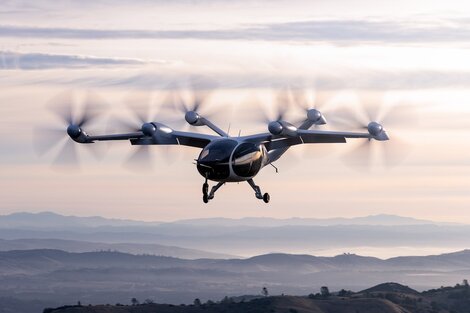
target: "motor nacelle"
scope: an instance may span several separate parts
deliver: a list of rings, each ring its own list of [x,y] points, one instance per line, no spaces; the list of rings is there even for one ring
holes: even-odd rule
[[[147,136],[151,137],[157,131],[157,127],[152,123],[144,123],[141,128],[142,133]]]
[[[293,125],[284,121],[273,121],[268,124],[268,129],[271,134],[275,135],[279,135],[292,136],[292,137],[297,136],[297,128]]]
[[[367,129],[370,135],[375,139],[380,141],[384,141],[389,140],[389,138],[385,130],[382,125],[376,122],[370,122],[367,127]]]
[[[187,111],[185,115],[185,120],[191,125],[196,126],[200,126],[204,125],[202,118],[197,112],[193,111]]]
[[[315,109],[309,109],[307,112],[307,118],[312,124],[317,125],[323,125],[327,123],[326,120],[321,112]]]
[[[72,124],[67,127],[67,133],[70,137],[73,140],[79,143],[87,143],[88,141],[88,135],[82,130],[80,126]]]

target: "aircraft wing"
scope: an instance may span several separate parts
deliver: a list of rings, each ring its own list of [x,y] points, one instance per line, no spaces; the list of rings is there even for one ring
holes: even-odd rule
[[[106,141],[129,140],[132,145],[180,145],[203,148],[214,139],[221,137],[211,135],[189,132],[175,131],[168,128],[163,130],[159,129],[151,136],[146,136],[142,131],[131,133],[115,134],[107,135],[87,136],[87,143],[92,143],[96,141]]]
[[[278,135],[273,135],[270,133],[264,133],[240,138],[246,141],[256,143],[261,143],[265,145],[268,151],[277,149],[281,149],[300,144],[329,143],[346,143],[346,138],[365,138],[369,139],[373,137],[367,132],[364,133],[356,132],[328,131],[318,130],[302,130],[298,129],[296,136]]]

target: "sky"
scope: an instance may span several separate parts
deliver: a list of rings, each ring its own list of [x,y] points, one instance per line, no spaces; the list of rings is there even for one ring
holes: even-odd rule
[[[141,0],[51,1],[3,1],[0,13],[0,213],[53,211],[62,214],[83,216],[96,215],[130,219],[168,221],[187,218],[265,216],[280,218],[299,217],[350,217],[386,213],[441,221],[470,223],[470,90],[470,4],[454,0],[444,1],[247,1],[200,0],[152,1]],[[269,206],[257,200],[248,184],[228,184],[218,191],[214,200],[205,206],[200,195],[203,181],[192,161],[199,153],[198,149],[152,147],[153,170],[133,170],[121,165],[135,149],[126,142],[103,144],[105,154],[101,160],[95,159],[88,146],[79,146],[80,169],[60,169],[50,166],[60,151],[58,147],[39,157],[33,148],[32,137],[43,134],[37,128],[62,125],[46,107],[60,94],[73,89],[80,101],[89,90],[108,103],[107,113],[87,132],[103,133],[112,119],[133,119],[125,104],[143,94],[151,96],[152,111],[159,122],[158,108],[172,87],[186,84],[190,76],[210,82],[213,89],[207,106],[219,112],[214,122],[235,135],[266,131],[266,125],[253,123],[251,117],[257,115],[254,98],[274,117],[276,91],[289,86],[301,86],[310,94],[327,94],[324,116],[334,118],[336,109],[347,106],[359,113],[367,95],[375,95],[373,105],[394,112],[410,106],[414,110],[397,125],[384,125],[393,141],[406,142],[407,157],[397,166],[388,169],[383,163],[384,146],[374,142],[374,159],[371,168],[348,167],[348,152],[359,143],[352,140],[345,145],[294,147],[277,164],[280,173],[266,167],[254,181],[272,195]],[[301,113],[292,109],[291,118]],[[326,129],[352,130],[330,126]],[[179,129],[178,123],[170,126]]]

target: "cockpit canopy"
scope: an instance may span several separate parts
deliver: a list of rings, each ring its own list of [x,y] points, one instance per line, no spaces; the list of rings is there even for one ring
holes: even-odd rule
[[[232,161],[232,168],[236,175],[243,177],[251,177],[257,174],[261,168],[263,161],[263,151],[261,146],[251,143],[241,143],[236,149],[233,154]]]
[[[198,159],[197,167],[199,172],[205,177],[212,180],[226,180],[231,176],[245,178],[252,177],[256,175],[262,167],[265,154],[265,150],[263,146],[251,143],[244,143],[238,144],[236,140],[226,139],[212,142],[203,149]]]
[[[199,155],[197,167],[201,175],[209,179],[216,180],[222,180],[228,178],[230,175],[230,158],[234,149],[238,145],[237,141],[229,139],[224,140],[218,140],[211,143],[206,146]]]

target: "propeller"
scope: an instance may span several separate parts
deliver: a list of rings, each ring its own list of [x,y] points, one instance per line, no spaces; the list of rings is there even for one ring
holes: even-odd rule
[[[410,150],[410,146],[396,136],[396,132],[401,128],[408,126],[413,126],[414,116],[414,111],[413,106],[401,104],[397,104],[393,106],[384,106],[384,95],[378,92],[364,92],[358,95],[361,105],[361,110],[343,109],[343,116],[338,112],[338,116],[350,126],[356,129],[365,129],[380,143],[373,139],[367,139],[363,142],[347,153],[344,159],[346,164],[363,168],[367,168],[371,166],[378,157],[382,158],[384,166],[388,168],[398,165],[406,157]],[[392,130],[393,137],[389,138],[382,125],[386,125],[386,130]],[[349,114],[349,119],[345,117]]]
[[[295,124],[300,124],[299,128],[307,129],[313,126],[318,127],[327,123],[327,122],[323,114],[328,109],[327,105],[332,96],[329,93],[322,91],[317,88],[313,90],[298,89],[292,90],[293,102],[298,109],[304,114],[301,119],[296,121]]]
[[[262,122],[268,124],[271,122],[277,122],[285,120],[288,111],[291,106],[292,100],[291,96],[287,88],[283,88],[275,93],[273,97],[274,99],[273,106],[273,110],[272,114],[265,110],[261,110],[262,115],[263,113],[263,118]]]
[[[77,147],[77,143],[73,141],[70,137],[77,138],[84,132],[83,129],[88,129],[99,116],[101,116],[107,106],[103,100],[94,93],[88,92],[86,96],[80,100],[75,93],[71,91],[67,91],[57,96],[50,101],[46,108],[60,120],[61,127],[39,127],[34,129],[33,138],[33,145],[38,155],[43,156],[55,147],[60,146],[60,150],[52,164],[55,165],[67,165],[78,166],[79,161]],[[87,145],[97,158],[103,156],[103,150],[97,145],[91,144]]]
[[[112,133],[117,132],[141,132],[150,137],[154,135],[156,128],[152,123],[156,121],[163,122],[168,120],[168,112],[165,112],[165,108],[160,99],[152,93],[147,91],[134,91],[123,100],[126,107],[131,114],[126,116],[125,118],[113,117],[108,121],[108,132]],[[152,151],[157,150],[156,146],[150,144],[148,145],[137,145],[132,147],[132,153],[128,156],[124,162],[124,167],[134,170],[143,171],[154,170],[154,157]],[[171,163],[175,160],[174,155],[171,158],[168,152],[173,148],[167,147],[162,154],[167,163]]]
[[[305,88],[302,86],[290,89],[291,91],[294,107],[302,114],[300,118],[296,118],[292,123],[298,126],[300,129],[319,128],[327,123],[324,113],[331,111],[331,100],[333,96],[330,92],[322,90],[318,88]],[[298,159],[305,158],[309,159],[316,158],[321,158],[329,156],[335,151],[336,146],[329,144],[317,144],[313,145],[300,145],[293,149]],[[327,124],[331,124],[329,119]]]
[[[182,89],[176,87],[172,88],[164,103],[164,108],[169,109],[178,114],[184,114],[184,121],[180,118],[174,119],[168,122],[186,131],[189,129],[189,125],[196,126],[204,125],[199,118],[203,117],[209,120],[213,120],[223,115],[222,109],[214,110],[209,108],[208,100],[211,96],[211,91],[216,88],[216,84],[204,78],[198,77],[191,77],[187,87]]]
[[[108,132],[114,132],[118,130],[120,132],[142,132],[147,136],[152,137],[156,129],[152,122],[161,122],[165,123],[172,120],[170,116],[171,112],[168,111],[170,100],[173,95],[167,96],[162,100],[149,92],[141,91],[136,91],[127,96],[124,102],[131,114],[124,119],[113,117],[109,122]],[[154,169],[154,158],[152,151],[157,150],[161,151],[165,161],[170,164],[177,160],[180,154],[178,147],[168,146],[162,147],[149,144],[150,145],[137,145],[133,147],[133,151],[130,155],[124,162],[124,167],[134,170],[141,170],[146,171]]]

